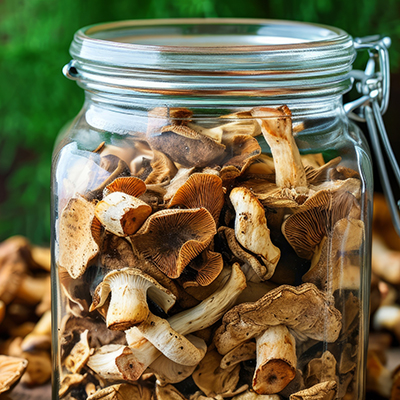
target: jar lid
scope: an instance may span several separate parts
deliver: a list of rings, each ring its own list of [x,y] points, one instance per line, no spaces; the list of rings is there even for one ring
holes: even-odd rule
[[[245,19],[177,19],[173,20],[135,20],[94,25],[79,30],[75,35],[70,50],[74,60],[64,72],[70,79],[76,79],[81,86],[94,90],[110,91],[127,90],[149,94],[196,95],[200,92],[218,95],[261,96],[267,95],[280,96],[293,95],[310,96],[343,93],[351,87],[349,75],[355,52],[352,38],[341,29],[322,25],[288,21]]]

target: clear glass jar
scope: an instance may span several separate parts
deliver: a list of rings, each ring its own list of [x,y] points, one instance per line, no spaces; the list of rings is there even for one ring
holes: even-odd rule
[[[361,131],[345,117],[342,95],[351,88],[350,72],[355,55],[353,39],[342,29],[280,20],[224,20],[169,20],[121,22],[91,26],[76,32],[71,48],[72,59],[63,72],[85,90],[85,103],[79,115],[59,137],[53,160],[53,307],[54,373],[53,398],[180,398],[192,399],[219,398],[249,399],[264,394],[276,394],[282,398],[305,399],[313,392],[325,399],[364,399],[366,345],[368,333],[371,199],[373,180],[369,151]]]

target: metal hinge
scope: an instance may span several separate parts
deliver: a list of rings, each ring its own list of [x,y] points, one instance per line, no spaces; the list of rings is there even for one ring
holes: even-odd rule
[[[400,169],[389,141],[382,117],[387,109],[389,100],[390,80],[390,69],[388,51],[391,41],[389,37],[373,36],[361,38],[355,38],[354,45],[356,50],[368,50],[369,58],[365,71],[357,70],[353,70],[351,74],[354,80],[355,87],[362,96],[358,99],[344,105],[345,113],[352,119],[358,121],[366,122],[369,130],[372,150],[375,156],[382,185],[383,190],[389,207],[395,229],[400,237],[400,218],[398,208],[400,208],[400,200],[396,202],[392,189],[392,184],[389,179],[383,154],[381,144],[382,143],[387,156],[388,161],[394,172],[395,179],[400,188]]]

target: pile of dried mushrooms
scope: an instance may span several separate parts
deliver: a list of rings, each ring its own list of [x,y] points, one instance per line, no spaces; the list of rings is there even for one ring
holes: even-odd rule
[[[359,332],[359,291],[364,231],[360,205],[361,182],[357,172],[344,166],[340,157],[325,161],[321,153],[301,156],[294,139],[291,112],[285,105],[277,108],[258,108],[225,116],[219,125],[209,128],[193,122],[191,110],[180,108],[158,108],[150,111],[147,133],[132,136],[130,145],[121,147],[104,142],[91,152],[70,148],[87,161],[85,182],[73,182],[74,172],[59,183],[56,259],[63,299],[60,326],[60,397],[65,398],[121,398],[121,390],[134,393],[136,398],[170,398],[211,399],[261,397],[300,399],[349,398],[358,391],[356,383]],[[268,143],[272,157],[262,153],[262,142]]]
[[[124,139],[124,146],[104,142],[92,151],[79,150],[75,142],[63,147],[59,162],[69,166],[67,174],[58,180],[58,213],[55,255],[59,278],[59,397],[68,400],[95,399],[210,400],[214,399],[255,400],[306,400],[357,399],[358,393],[359,347],[363,346],[360,328],[360,282],[365,236],[361,205],[361,181],[357,172],[347,167],[340,157],[325,160],[322,154],[300,155],[292,133],[302,128],[293,124],[290,110],[283,106],[276,108],[258,108],[225,116],[217,126],[207,127],[193,121],[191,111],[183,108],[158,108],[149,112],[148,132]],[[15,381],[23,374],[28,353],[43,352],[49,344],[40,341],[50,324],[48,314],[41,310],[43,318],[18,345],[18,351],[9,351],[17,345],[9,339],[2,353],[19,357]],[[0,295],[3,304],[12,304],[16,295]],[[273,157],[265,154],[265,141]],[[11,386],[6,379],[5,391]]]

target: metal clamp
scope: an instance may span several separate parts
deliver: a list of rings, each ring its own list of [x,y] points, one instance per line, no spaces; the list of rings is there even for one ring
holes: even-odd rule
[[[400,188],[400,170],[389,141],[382,117],[388,107],[390,84],[390,71],[388,49],[391,43],[390,38],[377,36],[371,36],[362,38],[355,38],[354,45],[356,50],[367,50],[369,54],[369,59],[365,71],[353,70],[351,74],[355,82],[355,86],[357,90],[362,96],[358,99],[344,105],[345,113],[352,119],[358,121],[366,122],[369,130],[372,147],[378,165],[378,169],[384,193],[389,206],[394,226],[400,237],[400,217],[397,207],[400,207],[400,200],[396,202],[394,198],[392,189],[387,172],[381,145],[382,144],[394,173],[397,183]]]

